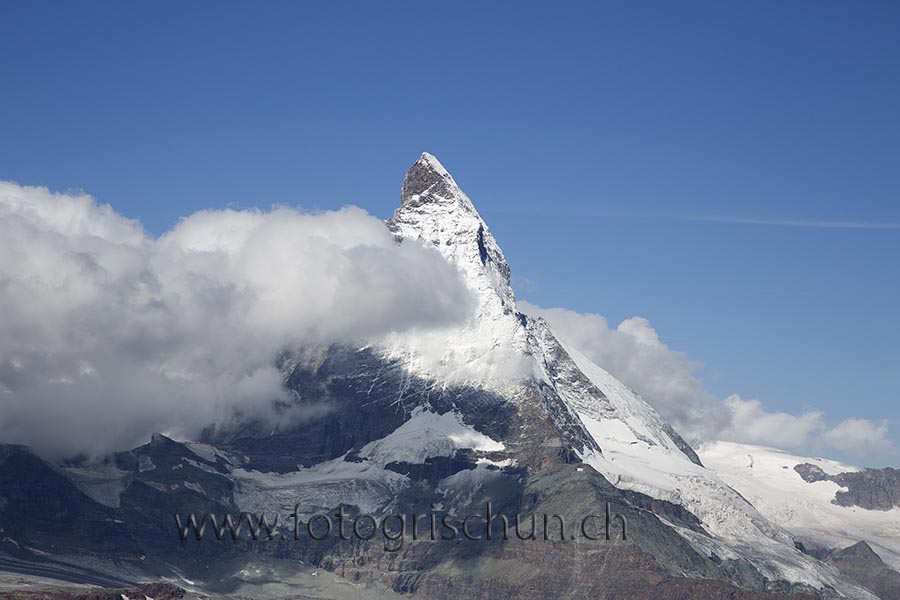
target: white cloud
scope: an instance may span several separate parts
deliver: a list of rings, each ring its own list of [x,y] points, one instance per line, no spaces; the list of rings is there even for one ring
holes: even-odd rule
[[[414,243],[395,244],[383,223],[356,207],[314,215],[283,207],[267,211],[203,211],[190,216],[158,239],[147,236],[140,225],[85,195],[53,194],[45,189],[0,182],[0,441],[30,444],[45,454],[97,453],[133,446],[157,430],[191,437],[210,423],[226,424],[239,413],[271,418],[272,400],[285,397],[280,374],[272,365],[280,350],[452,326],[465,320],[472,302],[458,272],[434,250]],[[759,400],[745,400],[734,394],[721,402],[704,387],[696,372],[701,365],[662,343],[648,320],[635,316],[610,329],[603,316],[518,303],[525,313],[546,318],[563,338],[640,393],[689,440],[727,439],[797,450],[830,448],[861,457],[893,453],[886,424],[851,418],[829,430],[821,413],[812,410],[800,415],[768,412]]]
[[[543,317],[562,338],[644,397],[683,435],[691,441],[710,439],[728,424],[729,412],[703,385],[696,373],[701,364],[670,348],[660,341],[656,332],[645,318],[635,317],[622,321],[616,328],[610,328],[605,318],[598,314],[584,314],[561,308],[544,309],[524,301],[518,301],[519,308],[528,315]]]
[[[158,430],[190,436],[211,422],[224,423],[238,411],[266,416],[274,399],[284,396],[280,375],[272,365],[277,352],[301,345],[377,337],[397,331],[455,323],[466,317],[471,300],[458,272],[435,251],[414,243],[395,244],[383,222],[356,208],[310,215],[286,207],[268,211],[207,211],[193,214],[157,240],[147,236],[139,225],[85,195],[54,194],[45,189],[0,182],[0,441],[26,443],[47,454],[96,453],[132,446]]]
[[[852,418],[843,421],[823,435],[828,444],[849,454],[862,457],[886,455],[894,452],[893,444],[887,439],[888,427],[885,421],[877,423],[866,419]]]
[[[734,393],[723,402],[732,412],[732,420],[728,427],[720,433],[719,438],[724,440],[757,444],[814,454],[836,451],[857,458],[882,458],[895,455],[896,449],[888,436],[888,426],[886,421],[877,422],[860,418],[852,418],[842,421],[832,428],[827,427],[824,412],[809,410],[797,415],[779,412],[768,412],[759,400],[745,400]]]
[[[559,308],[545,309],[521,300],[519,306],[526,314],[545,318],[562,338],[637,392],[693,444],[718,439],[777,447],[783,449],[817,454],[824,450],[835,450],[859,457],[881,457],[894,453],[895,449],[888,437],[888,425],[864,419],[847,419],[829,430],[822,412],[811,410],[798,415],[768,411],[758,399],[745,400],[735,393],[721,402],[705,388],[696,372],[702,365],[662,343],[650,322],[640,316],[627,319],[614,328],[609,327],[605,318],[598,314],[585,314]]]
[[[817,437],[826,430],[822,412],[816,411],[808,411],[799,415],[767,411],[758,399],[744,400],[736,393],[725,399],[724,404],[731,412],[731,420],[727,428],[720,433],[718,438],[731,441],[771,446],[783,449],[796,449],[811,448]]]

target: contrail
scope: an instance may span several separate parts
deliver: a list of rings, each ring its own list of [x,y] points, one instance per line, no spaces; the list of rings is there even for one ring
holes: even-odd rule
[[[607,218],[645,220],[659,220],[749,225],[781,227],[791,227],[821,229],[896,230],[900,230],[900,222],[854,221],[841,221],[798,219],[782,219],[731,217],[718,217],[623,213],[575,210],[556,210],[552,211],[540,210],[519,209],[515,210],[485,210],[486,213],[523,213],[533,215],[562,216],[598,218]]]
[[[848,221],[808,220],[798,219],[782,219],[711,217],[650,217],[654,218],[665,218],[703,222],[726,223],[785,227],[794,227],[824,229],[862,229],[885,230],[900,230],[900,223],[888,222]]]

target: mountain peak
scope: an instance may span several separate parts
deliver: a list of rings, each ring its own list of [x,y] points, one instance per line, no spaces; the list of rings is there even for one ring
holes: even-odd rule
[[[499,301],[501,311],[509,315],[516,310],[510,283],[509,267],[500,248],[469,198],[460,188],[451,175],[434,156],[426,152],[414,163],[405,176],[401,193],[401,205],[387,222],[391,231],[400,238],[418,239],[434,247],[462,270],[471,286],[477,288],[482,299],[492,306]]]
[[[407,172],[403,184],[401,194],[401,206],[420,204],[429,199],[451,199],[458,195],[460,189],[450,174],[434,156],[425,151]]]
[[[866,541],[862,540],[846,548],[832,552],[832,557],[842,558],[846,560],[851,558],[860,561],[877,564],[882,562],[880,557],[871,547]]]

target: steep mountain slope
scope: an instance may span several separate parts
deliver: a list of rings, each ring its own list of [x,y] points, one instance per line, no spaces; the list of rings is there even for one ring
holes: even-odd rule
[[[844,574],[873,592],[883,600],[895,600],[900,599],[900,573],[888,567],[866,542],[862,541],[847,548],[831,551],[823,558],[827,563],[835,566]]]

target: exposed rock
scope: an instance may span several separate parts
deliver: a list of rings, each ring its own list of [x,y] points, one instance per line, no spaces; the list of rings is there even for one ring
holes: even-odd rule
[[[842,506],[857,506],[865,509],[886,511],[900,506],[900,470],[892,468],[868,469],[856,472],[846,472],[835,475],[829,475],[816,465],[806,463],[797,465],[794,468],[808,484],[820,481],[832,481],[847,489],[837,491],[833,503]]]
[[[832,480],[849,490],[837,492],[834,503],[844,506],[857,506],[872,510],[890,510],[895,507],[900,507],[900,470],[892,468],[883,468],[881,469],[867,469],[860,472],[843,473],[834,477]]]
[[[125,598],[132,600],[143,600],[147,598],[154,600],[180,600],[186,597],[185,591],[177,586],[166,584],[152,583],[129,588],[112,589],[108,588],[82,589],[50,588],[34,591],[0,592],[0,600],[121,600]]]
[[[141,549],[131,538],[125,524],[115,519],[114,511],[95,502],[80,491],[72,482],[24,447],[0,444],[0,539],[7,538],[15,541],[15,548],[5,548],[14,553],[26,552],[26,548],[55,553],[93,553],[126,557],[138,557]]]
[[[419,160],[409,169],[404,179],[401,191],[401,206],[406,206],[437,199],[451,200],[458,188],[452,177],[434,157],[427,153],[423,153]]]
[[[882,600],[900,600],[900,573],[887,566],[865,541],[861,541],[850,547],[830,552],[825,558],[826,562],[835,566],[843,573],[873,592]]]
[[[808,483],[814,483],[820,481],[830,480],[830,476],[822,470],[819,466],[808,463],[795,465],[794,470]]]

